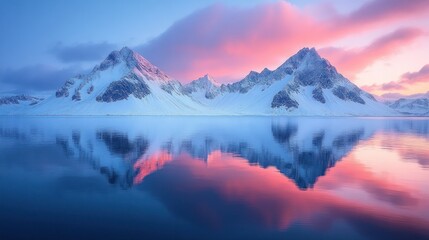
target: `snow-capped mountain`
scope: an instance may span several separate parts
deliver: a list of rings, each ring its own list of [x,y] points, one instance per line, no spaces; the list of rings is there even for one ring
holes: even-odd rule
[[[30,108],[31,108],[40,102],[43,101],[43,98],[36,97],[27,95],[16,95],[14,96],[8,96],[0,97],[0,115],[15,114],[19,114],[19,111],[24,111]]]
[[[183,93],[181,84],[170,77],[137,53],[126,47],[119,51],[115,51],[109,54],[107,58],[100,64],[94,67],[90,73],[76,76],[66,81],[64,85],[53,95],[33,108],[25,110],[24,114],[84,115],[126,115],[147,114],[151,115],[164,114],[170,115],[177,114],[187,114],[194,113],[201,110],[199,105],[195,104],[190,97]]]
[[[326,60],[320,57],[314,48],[303,48],[274,71],[265,69],[260,73],[252,71],[242,80],[234,83],[220,86],[220,92],[213,96],[208,97],[203,93],[207,90],[202,89],[200,94],[198,91],[191,94],[194,99],[211,109],[222,110],[229,112],[252,115],[256,114],[307,115],[394,115],[395,112],[375,100],[373,96],[359,88],[337,72],[335,68]]]
[[[17,96],[0,97],[0,105],[18,105],[22,104],[23,105],[34,105],[43,100],[44,99],[36,97],[25,95],[15,95]]]
[[[195,95],[195,93],[199,94],[203,94],[204,97],[208,99],[212,99],[219,95],[220,93],[221,87],[220,89],[220,84],[215,81],[212,77],[207,74],[206,75],[183,86],[183,90],[186,94],[191,95]],[[199,96],[195,96],[193,97],[197,97]]]
[[[408,95],[404,95],[399,93],[388,93],[378,96],[377,95],[377,99],[380,101],[388,104],[393,103],[393,102],[402,98],[408,99],[427,98],[429,98],[429,91],[425,93],[420,93]]]
[[[429,116],[429,98],[402,98],[393,102],[387,103],[389,107],[390,107],[404,114],[412,115],[416,115]]]
[[[274,71],[266,69],[259,73],[252,71],[243,80],[233,83],[220,85],[207,75],[192,82],[184,85],[168,76],[140,55],[125,46],[119,51],[114,51],[100,64],[94,67],[90,73],[76,76],[70,79],[52,96],[37,104],[6,111],[0,107],[0,113],[5,114],[81,115],[330,115],[345,116],[349,115],[368,116],[381,116],[399,114],[387,106],[377,101],[369,94],[362,90],[338,73],[335,68],[326,60],[320,57],[314,48],[305,48],[301,50]]]

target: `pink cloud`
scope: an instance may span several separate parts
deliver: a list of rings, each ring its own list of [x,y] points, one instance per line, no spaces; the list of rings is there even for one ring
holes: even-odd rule
[[[408,72],[403,74],[400,80],[396,81],[392,81],[387,83],[381,84],[375,84],[368,86],[363,86],[362,88],[367,91],[371,92],[378,91],[404,90],[408,87],[418,83],[429,82],[429,64],[425,64],[419,71],[415,72]]]
[[[396,90],[396,91],[405,89],[405,87],[397,82],[392,81],[387,83],[381,84],[375,84],[367,86],[362,86],[361,88],[366,91],[370,92],[379,91],[389,91]]]
[[[301,46],[309,44],[313,41],[313,34],[309,33],[308,29],[314,29],[314,34],[320,34],[322,39],[327,37],[323,30],[324,26],[319,26],[316,20],[304,14],[287,2],[278,2],[274,4],[267,4],[248,9],[228,8],[222,5],[216,5],[202,10],[178,22],[163,34],[143,48],[143,54],[156,64],[178,78],[191,79],[207,73],[219,78],[231,78],[238,77],[253,68],[258,68],[275,63]]]
[[[411,0],[413,1],[405,0],[373,0],[368,2],[363,5],[358,9],[347,16],[341,17],[337,20],[341,20],[338,24],[342,25],[346,28],[351,28],[353,29],[358,27],[365,28],[371,25],[375,25],[388,24],[392,22],[417,16],[428,13],[429,5],[427,0]]]
[[[365,47],[357,49],[351,49],[349,50],[341,48],[324,48],[319,50],[320,54],[325,57],[347,77],[352,78],[355,74],[382,57],[390,55],[394,53],[399,49],[424,34],[422,30],[414,28],[402,28],[377,39],[369,45]]]
[[[429,12],[429,4],[425,4],[426,0],[407,1],[403,0],[373,0],[348,15],[340,15],[334,12],[330,12],[331,17],[319,18],[301,10],[285,1],[264,4],[245,9],[216,5],[200,10],[177,22],[157,38],[146,44],[139,47],[140,51],[152,62],[180,80],[190,80],[209,73],[222,82],[243,77],[249,70],[259,70],[265,67],[275,67],[302,47],[319,45],[328,43],[346,36],[369,30],[374,27],[408,18],[414,18],[422,13]]]
[[[411,84],[423,82],[429,82],[429,64],[425,64],[420,70],[416,72],[410,72],[403,74],[400,83]]]

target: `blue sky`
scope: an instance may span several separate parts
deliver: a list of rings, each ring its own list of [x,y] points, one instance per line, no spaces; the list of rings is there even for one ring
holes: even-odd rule
[[[82,71],[86,71],[103,58],[111,51],[124,46],[134,46],[143,44],[159,35],[176,21],[197,10],[213,4],[230,2],[232,1],[198,0],[177,1],[173,0],[147,0],[143,1],[135,0],[120,1],[116,0],[56,0],[2,0],[0,4],[0,31],[2,35],[0,42],[0,94],[7,95],[14,93],[31,93],[43,90],[49,91],[62,84],[64,80]],[[68,50],[73,51],[73,47],[80,50],[95,48],[92,61],[85,57],[82,61],[62,61],[61,50]],[[247,6],[268,1],[252,0],[236,0],[232,5]],[[12,84],[15,82],[22,82],[22,84]]]
[[[323,50],[335,48],[341,48],[343,54],[352,50],[361,49],[402,27],[420,27],[428,23],[428,11],[415,13],[419,9],[427,9],[418,6],[418,2],[424,2],[424,0],[409,1],[397,0],[390,6],[388,0],[369,0],[355,1],[333,0],[292,0],[288,1],[274,0],[190,0],[182,1],[166,0],[162,1],[150,0],[143,1],[131,0],[122,1],[114,0],[37,0],[2,0],[0,4],[0,30],[2,34],[0,41],[0,95],[8,95],[18,93],[40,94],[52,91],[73,75],[87,71],[104,58],[111,51],[126,46],[136,49],[151,61],[178,79],[187,81],[204,73],[212,74],[220,80],[237,80],[251,70],[260,70],[264,67],[273,68],[299,48],[307,46]],[[220,71],[222,60],[229,59],[230,53],[214,57],[197,54],[193,57],[183,56],[180,60],[188,64],[184,68],[195,65],[195,59],[215,61],[214,66],[202,66],[196,71],[187,70],[182,73],[171,67],[176,62],[163,52],[157,57],[157,51],[161,52],[166,48],[179,49],[190,42],[179,42],[176,45],[174,37],[184,37],[173,33],[179,29],[186,31],[189,38],[193,38],[193,32],[199,25],[193,21],[206,21],[202,13],[217,14],[211,21],[218,21],[215,25],[225,38],[206,39],[207,36],[195,36],[196,45],[209,46],[215,54],[220,50],[215,47],[227,40],[234,40],[225,21],[235,21],[233,14],[237,14],[237,20],[242,22],[244,34],[248,34],[252,27],[252,18],[246,18],[250,13],[255,18],[267,13],[267,9],[284,8],[279,14],[299,15],[310,21],[323,24],[340,16],[347,20],[347,14],[354,17],[353,12],[368,3],[378,7],[374,10],[389,19],[391,11],[401,10],[407,1],[417,6],[409,10],[410,14],[395,21],[389,20],[389,25],[378,24],[384,20],[375,19],[367,31],[357,31],[321,41],[303,41],[302,46],[297,44],[277,50],[282,53],[266,56],[260,61],[245,62],[249,55],[232,56],[231,60],[243,59],[243,64],[236,67],[236,71]],[[387,53],[372,62],[381,65],[381,60],[385,61],[383,66],[375,66],[379,69],[388,64],[392,65],[393,70],[389,71],[375,82],[375,77],[381,75],[379,70],[370,71],[373,65],[363,66],[348,77],[359,85],[380,84],[398,80],[402,74],[416,72],[426,63],[418,56],[413,64],[398,68],[401,62],[407,62],[405,57],[398,60],[386,61]],[[282,28],[307,27],[299,20],[280,24]],[[290,41],[295,43],[301,41],[286,34],[289,38],[284,38],[284,46],[288,46]],[[270,36],[265,37],[269,39],[257,39],[261,44],[274,45],[279,43],[270,43]],[[293,18],[285,17],[277,21],[293,21]],[[165,40],[165,36],[173,36],[173,39]],[[423,17],[410,18],[412,14]],[[243,38],[243,44],[249,44],[247,40]],[[420,48],[415,54],[422,54]],[[412,39],[421,37],[414,34]],[[372,13],[363,11],[363,15]],[[424,54],[429,48],[424,48]],[[279,16],[271,16],[275,19]],[[318,36],[312,38],[317,40]]]
[[[20,67],[24,65],[42,62],[48,64],[60,64],[53,58],[51,50],[59,45],[68,46],[91,43],[95,44],[110,43],[118,48],[125,45],[133,46],[141,44],[159,35],[176,21],[198,9],[220,2],[228,3],[232,1],[198,0],[189,0],[185,1],[169,0],[160,1],[154,0],[147,0],[143,1],[133,0],[120,1],[116,0],[76,0],[70,1],[64,0],[54,1],[40,0],[36,1],[28,0],[8,0],[0,2],[0,28],[3,36],[1,40],[0,49],[1,56],[0,63],[1,67]],[[253,5],[259,2],[270,2],[258,0],[237,0],[232,4],[240,6],[246,6]]]

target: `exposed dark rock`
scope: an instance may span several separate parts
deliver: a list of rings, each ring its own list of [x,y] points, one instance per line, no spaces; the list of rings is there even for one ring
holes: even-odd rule
[[[119,63],[121,58],[121,55],[119,51],[113,51],[113,52],[109,54],[107,58],[99,65],[99,70],[103,71],[104,70],[108,69],[110,67],[115,65]]]
[[[313,98],[318,101],[322,103],[325,103],[326,101],[323,94],[323,90],[320,88],[315,88],[312,92]]]
[[[303,86],[317,86],[325,89],[328,88],[332,88],[334,84],[334,80],[338,78],[338,74],[335,68],[326,60],[322,58],[316,52],[308,51],[309,56],[306,61],[309,65],[303,69],[300,69],[295,75],[295,81],[299,82]]]
[[[69,89],[75,82],[74,80],[70,79],[65,82],[65,83],[61,88],[56,91],[56,96],[57,98],[64,97],[68,97],[69,95]]]
[[[311,48],[303,48],[294,55],[291,57],[276,70],[276,71],[281,69],[281,70],[289,72],[289,71],[292,72],[299,67],[303,60],[308,54],[313,52],[317,54],[314,48],[310,49]]]
[[[127,99],[131,94],[135,97],[141,99],[150,93],[149,87],[143,82],[139,81],[131,82],[125,79],[120,80],[111,83],[103,94],[100,95],[95,99],[99,102],[113,102],[122,100]]]
[[[172,93],[174,90],[174,85],[170,83],[165,84],[161,85],[161,89],[162,89],[167,92],[167,93],[172,94]]]
[[[271,106],[273,108],[285,107],[287,109],[293,108],[297,108],[299,104],[294,100],[290,97],[287,91],[283,90],[283,91],[278,92],[274,97],[272,101]]]
[[[355,91],[350,90],[342,86],[338,86],[333,90],[333,94],[339,98],[345,101],[349,100],[357,103],[364,104],[365,104],[365,101],[361,98],[359,93],[357,90]]]
[[[259,74],[262,76],[267,76],[271,74],[273,72],[269,70],[270,69],[264,68],[262,72]]]
[[[31,102],[30,105],[34,105],[44,99],[42,98],[35,97],[24,95],[16,95],[18,96],[1,97],[0,100],[0,105],[19,104],[21,103],[19,102]]]
[[[88,94],[91,94],[93,92],[94,88],[92,85],[91,85],[89,89],[87,91]]]
[[[81,96],[79,91],[77,89],[72,97],[72,100],[75,101],[80,101],[81,100]]]
[[[219,94],[215,93],[217,92],[207,91],[205,95],[206,98],[209,99],[213,99]]]
[[[306,86],[318,86],[326,89],[327,88],[332,88],[333,86],[333,80],[336,76],[334,75],[337,74],[330,69],[306,69],[296,73],[295,80],[301,84],[299,85]]]

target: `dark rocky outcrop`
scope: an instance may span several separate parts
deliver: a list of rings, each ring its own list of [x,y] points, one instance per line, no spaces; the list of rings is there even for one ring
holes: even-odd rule
[[[278,92],[273,98],[271,105],[272,108],[277,108],[284,107],[287,109],[294,108],[298,108],[298,102],[297,102],[291,98],[286,90],[285,90]]]
[[[68,97],[69,95],[69,88],[76,82],[72,79],[70,79],[65,82],[65,83],[61,88],[56,91],[56,96],[57,98],[64,97]]]
[[[360,96],[359,92],[350,90],[342,86],[339,86],[333,89],[333,94],[339,98],[345,101],[349,101],[348,100],[358,103],[363,104],[365,104],[365,102]]]
[[[103,94],[97,96],[96,100],[99,102],[114,102],[126,99],[131,95],[139,99],[143,98],[150,93],[149,87],[143,82],[139,81],[133,82],[123,79],[122,80],[116,81],[111,83]]]
[[[18,96],[0,97],[0,105],[21,104],[19,103],[24,102],[30,102],[30,105],[34,105],[44,99],[42,98],[41,98],[25,95],[16,95]]]
[[[81,96],[79,91],[75,91],[74,95],[72,96],[72,100],[75,101],[80,101],[81,100]]]
[[[316,88],[312,91],[312,95],[314,99],[322,103],[326,103],[326,101],[323,94],[323,90],[320,88]]]

